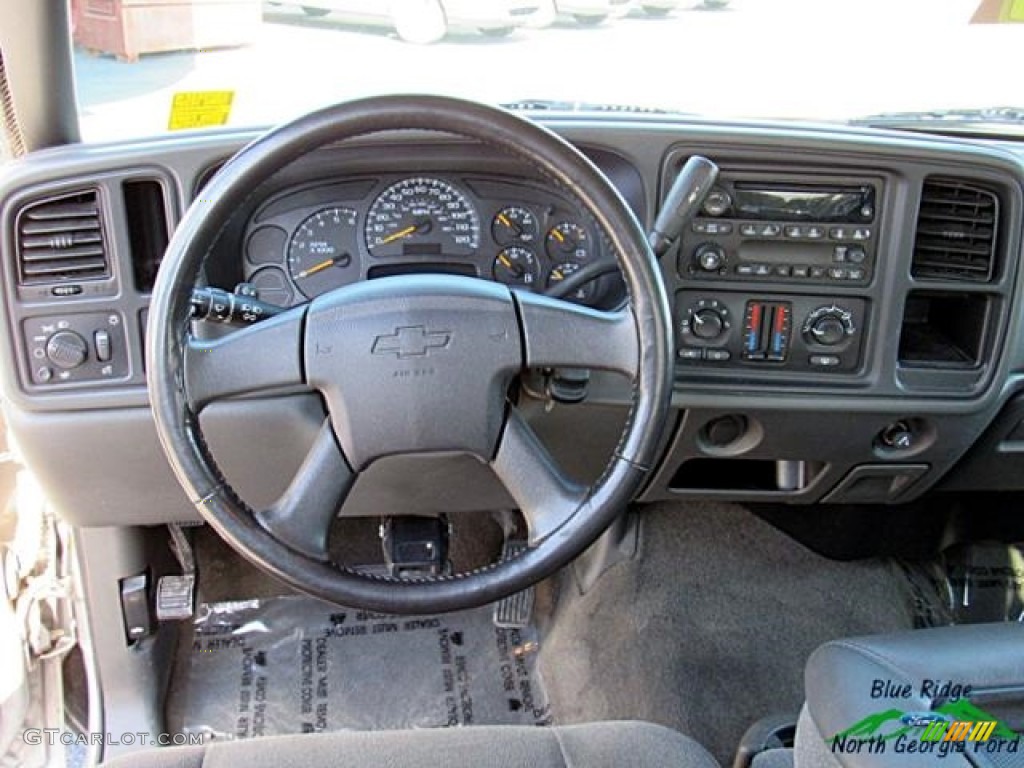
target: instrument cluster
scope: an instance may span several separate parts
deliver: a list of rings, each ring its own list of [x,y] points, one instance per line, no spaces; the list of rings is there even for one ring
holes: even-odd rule
[[[525,180],[497,177],[429,174],[352,179],[289,189],[266,201],[246,225],[243,276],[256,290],[261,301],[288,307],[359,280],[413,273],[450,273],[493,280],[517,289],[544,292],[588,266],[610,257],[591,223],[577,205],[542,186]],[[606,274],[580,286],[566,298],[582,304],[599,305],[612,298],[618,281]]]

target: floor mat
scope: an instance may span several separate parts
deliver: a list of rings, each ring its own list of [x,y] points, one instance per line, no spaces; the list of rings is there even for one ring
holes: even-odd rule
[[[474,724],[547,724],[551,719],[548,701],[536,671],[537,631],[495,629],[489,607],[436,617],[397,617],[341,608],[302,596],[286,596],[257,600],[203,604],[198,613],[187,675],[184,730],[218,739],[307,732],[458,726]]]
[[[1009,545],[992,542],[950,546],[935,560],[923,562],[902,562],[901,566],[907,578],[913,599],[917,625],[923,627],[992,622],[1024,622],[1024,545]]]

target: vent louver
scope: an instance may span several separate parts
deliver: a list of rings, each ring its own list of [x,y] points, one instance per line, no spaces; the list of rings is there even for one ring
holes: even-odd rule
[[[109,266],[105,245],[98,196],[95,189],[48,199],[27,205],[19,214],[17,226],[19,279],[21,284],[28,285],[107,277]]]
[[[927,179],[923,185],[914,246],[912,274],[917,277],[947,280],[982,282],[990,280],[992,276],[999,213],[998,199],[994,193],[971,184],[949,179]]]

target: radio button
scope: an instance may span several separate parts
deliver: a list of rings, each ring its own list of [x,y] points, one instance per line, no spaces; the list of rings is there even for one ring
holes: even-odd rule
[[[754,265],[748,264],[740,264],[735,267],[734,271],[738,275],[745,276],[749,276],[754,274]]]
[[[781,231],[780,225],[776,224],[762,224],[759,234],[763,237],[776,237],[780,235]]]
[[[793,239],[800,239],[804,237],[805,232],[803,227],[794,225],[785,226],[785,237]]]
[[[754,270],[754,274],[758,276],[769,276],[771,273],[771,269],[770,265],[764,264],[757,264],[753,266]]]
[[[863,268],[855,267],[857,268],[850,268],[847,274],[848,279],[857,281],[865,279],[866,274]]]
[[[792,267],[792,276],[799,278],[807,278],[809,275],[809,268],[805,265],[796,265]]]
[[[806,227],[805,234],[808,239],[822,239],[825,235],[825,231],[822,227],[814,226]]]
[[[834,247],[833,256],[833,260],[836,262],[841,263],[847,260],[847,258],[849,247],[844,245],[839,245]]]
[[[833,267],[828,270],[828,275],[831,279],[842,280],[846,278],[847,272],[845,268],[839,267]]]
[[[866,260],[867,254],[864,248],[860,246],[850,246],[846,252],[846,260],[855,264],[861,264]]]
[[[826,271],[824,267],[820,266],[810,266],[810,277],[816,279],[820,279],[826,277]]]
[[[852,240],[862,241],[870,239],[872,235],[871,229],[867,228],[855,228],[852,233]]]
[[[848,239],[849,237],[848,231],[842,227],[834,227],[829,230],[829,235],[830,239],[840,241]]]
[[[739,231],[741,235],[750,237],[758,235],[758,228],[756,225],[747,223],[749,224],[740,224]]]
[[[775,268],[775,274],[781,276],[789,276],[791,272],[791,267],[787,265],[777,265]]]

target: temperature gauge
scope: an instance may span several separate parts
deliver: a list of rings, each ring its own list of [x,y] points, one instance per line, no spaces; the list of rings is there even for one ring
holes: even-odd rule
[[[569,259],[581,262],[588,260],[590,256],[590,239],[585,229],[578,224],[569,221],[559,223],[549,230],[546,239],[546,247],[548,255],[556,263]]]

